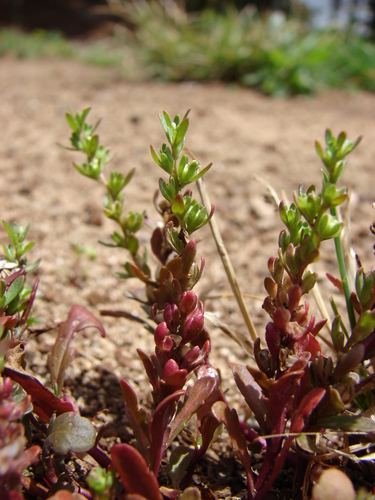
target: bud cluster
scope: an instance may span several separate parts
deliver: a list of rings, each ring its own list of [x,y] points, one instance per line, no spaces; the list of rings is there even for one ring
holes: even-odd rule
[[[149,358],[143,351],[138,351],[148,373],[154,392],[154,397],[156,404],[174,392],[183,388],[191,373],[205,362],[209,353],[210,345],[207,333],[204,328],[204,306],[193,291],[182,292],[180,302],[172,304],[166,304],[161,318],[158,316],[156,303],[152,309],[152,315],[157,325],[154,332],[155,350]],[[149,366],[152,366],[152,376],[150,377]]]

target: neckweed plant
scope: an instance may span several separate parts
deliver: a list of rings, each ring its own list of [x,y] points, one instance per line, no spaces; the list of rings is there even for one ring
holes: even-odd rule
[[[265,328],[265,345],[254,330],[253,354],[247,366],[233,363],[233,377],[249,411],[245,419],[229,404],[221,390],[219,370],[210,363],[211,338],[205,324],[205,307],[193,288],[203,277],[205,258],[197,259],[199,242],[195,235],[203,226],[212,222],[214,207],[209,210],[194,198],[191,186],[209,173],[211,164],[202,169],[198,160],[188,153],[185,140],[189,125],[189,110],[183,117],[160,113],[160,120],[166,139],[160,148],[151,147],[151,158],[162,172],[154,202],[160,219],[150,237],[150,248],[159,263],[154,270],[149,263],[147,248],[142,248],[140,236],[146,213],[127,210],[125,193],[134,173],[104,172],[110,158],[108,148],[102,145],[96,132],[98,126],[87,123],[89,110],[66,114],[71,133],[71,149],[85,155],[84,163],[73,165],[79,173],[101,184],[105,192],[103,211],[116,226],[106,246],[120,248],[127,252],[128,260],[118,277],[143,282],[144,293],[132,295],[143,305],[153,339],[151,352],[136,350],[151,386],[151,399],[136,394],[131,381],[120,380],[126,415],[134,436],[133,442],[113,444],[109,456],[97,446],[100,435],[88,419],[80,416],[76,402],[63,389],[65,370],[74,359],[73,336],[87,327],[94,327],[105,335],[101,322],[82,306],[74,305],[66,321],[61,324],[48,360],[52,389],[45,387],[23,368],[22,348],[37,285],[25,292],[25,276],[31,269],[24,255],[33,245],[24,243],[28,230],[3,223],[12,244],[4,247],[3,278],[0,282],[1,300],[1,335],[0,438],[5,446],[16,446],[19,452],[0,473],[0,487],[6,498],[23,498],[21,488],[42,498],[88,498],[96,499],[133,498],[149,500],[211,498],[208,488],[195,486],[192,479],[198,463],[225,428],[242,463],[248,499],[260,500],[265,497],[288,463],[296,464],[295,492],[302,491],[306,499],[314,481],[322,487],[313,487],[314,498],[323,500],[324,468],[362,461],[361,451],[368,450],[367,460],[373,458],[369,436],[375,429],[371,414],[374,408],[375,276],[358,265],[354,289],[350,290],[340,236],[343,226],[337,210],[348,198],[347,189],[340,185],[348,157],[361,140],[350,141],[343,132],[336,137],[327,130],[324,147],[316,143],[317,154],[324,165],[321,188],[311,185],[306,192],[299,186],[292,204],[280,203],[278,209],[283,228],[279,235],[277,256],[269,258],[263,307],[270,319]],[[335,317],[331,325],[311,314],[307,297],[319,278],[310,266],[319,259],[321,244],[335,246],[340,278],[329,277],[345,297],[346,312],[340,316],[336,304],[332,302]],[[88,452],[99,465],[88,474],[86,487],[72,481],[64,467],[64,457]],[[24,431],[34,425],[43,433],[43,446],[33,445],[26,450]],[[331,351],[327,355],[322,346],[322,328],[329,326]],[[335,481],[351,481],[340,470]],[[26,475],[23,470],[34,462],[38,464]],[[124,317],[137,319],[124,310]],[[372,498],[362,491],[361,498]]]

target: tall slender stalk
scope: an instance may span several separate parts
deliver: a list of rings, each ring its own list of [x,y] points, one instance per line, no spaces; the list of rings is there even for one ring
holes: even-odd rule
[[[220,231],[214,215],[209,222],[212,233],[220,256],[231,287],[248,330],[251,337],[254,342],[258,337],[254,324],[246,305],[236,277],[234,269],[220,233]],[[211,205],[203,179],[199,179],[197,182],[202,201],[208,211]]]
[[[352,331],[356,324],[355,314],[351,300],[351,294],[349,286],[342,245],[340,235],[339,237],[334,238],[337,260],[344,293],[346,304],[347,311],[351,329]],[[337,218],[337,211],[336,207],[330,208],[331,215]]]

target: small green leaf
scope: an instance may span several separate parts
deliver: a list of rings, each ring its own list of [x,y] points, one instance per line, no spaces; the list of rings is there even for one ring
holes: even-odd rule
[[[322,198],[323,202],[321,207],[325,209],[328,208],[335,207],[345,202],[347,198],[346,189],[345,187],[339,190],[337,189],[335,184],[328,182],[323,182]]]
[[[91,110],[91,107],[88,107],[83,110],[83,111],[79,116],[78,112],[77,115],[79,118],[79,122],[81,126],[82,127],[85,121],[87,116]]]
[[[18,252],[18,257],[20,257],[27,253],[30,250],[34,247],[35,243],[36,242],[29,242],[22,250]]]
[[[178,255],[182,254],[184,249],[184,245],[183,242],[179,236],[179,232],[178,229],[173,226],[173,223],[169,223],[166,227],[166,239],[168,243],[175,251]]]
[[[91,490],[93,490],[96,495],[101,499],[100,494],[102,494],[112,487],[115,481],[115,474],[116,474],[114,470],[107,470],[100,467],[96,467],[91,470],[86,479],[89,486]]]
[[[189,125],[189,119],[185,118],[178,126],[173,143],[172,149],[174,157],[178,158],[183,148],[185,140],[185,136]]]
[[[172,203],[171,210],[172,208],[172,213],[176,215],[176,216],[180,216],[184,214],[185,207],[184,202],[184,200],[181,194],[177,194],[175,198]]]
[[[9,287],[6,293],[5,294],[5,300],[3,304],[2,303],[2,307],[5,307],[18,295],[22,288],[24,283],[24,277],[22,276],[18,276]]]
[[[337,144],[336,146],[338,150],[341,150],[343,146],[347,139],[347,136],[345,132],[341,132],[338,137],[337,140]]]
[[[178,489],[181,481],[184,477],[192,459],[193,451],[186,446],[182,445],[176,447],[172,452],[169,461],[167,471],[172,483],[172,488]]]
[[[321,160],[323,160],[324,159],[324,155],[321,145],[318,141],[315,141],[315,146],[317,153]]]
[[[169,182],[167,185],[163,179],[159,179],[159,187],[161,192],[165,199],[171,203],[172,203],[177,194],[177,191],[173,177],[170,177]]]
[[[336,218],[329,214],[325,213],[320,220],[317,230],[318,230],[319,237],[321,241],[335,238],[339,236],[341,232],[343,224],[339,222]]]
[[[161,151],[160,152],[160,161],[161,165],[160,165],[167,173],[172,174],[174,166],[174,161],[172,155],[167,153],[167,154]],[[168,151],[169,153],[169,149],[168,147]]]
[[[326,428],[338,430],[357,432],[375,432],[375,423],[373,419],[355,415],[349,414],[344,414],[342,415],[329,416],[321,418],[315,423],[316,427],[321,428]]]
[[[350,345],[361,340],[365,338],[374,330],[375,326],[375,311],[364,311],[361,315],[354,329],[351,337],[348,343]]]
[[[129,236],[127,239],[127,248],[132,255],[136,255],[138,251],[139,247],[139,244],[137,238],[134,236]]]
[[[316,194],[315,191],[315,186],[311,186],[308,190],[306,194],[299,194],[299,197],[294,193],[296,205],[302,214],[308,222],[312,223],[317,216],[320,211],[322,202],[320,193]]]
[[[212,163],[211,163],[208,165],[199,172],[193,177],[190,180],[191,184],[193,182],[195,182],[204,176],[210,169],[212,165]]]
[[[73,131],[74,132],[78,131],[77,130],[77,126],[76,122],[74,118],[71,114],[67,113],[66,114],[66,119],[68,123],[68,124]]]
[[[13,229],[13,230],[5,220],[3,220],[2,223],[9,237],[13,244],[14,245],[16,246],[18,241],[17,236],[16,238],[17,229],[16,222]]]
[[[162,166],[161,163],[161,162],[154,149],[152,145],[151,144],[150,149],[152,157],[156,164],[160,167]]]
[[[171,120],[167,112],[163,111],[164,112],[159,114],[160,121],[169,142],[171,145],[173,142],[173,128]]]

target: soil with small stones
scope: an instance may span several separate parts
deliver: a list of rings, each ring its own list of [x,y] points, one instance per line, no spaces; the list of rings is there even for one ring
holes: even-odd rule
[[[122,251],[101,246],[98,241],[108,241],[114,226],[102,213],[103,189],[92,181],[79,175],[72,166],[72,161],[79,163],[84,158],[60,147],[59,143],[68,144],[69,129],[65,120],[65,112],[91,106],[90,120],[102,118],[99,133],[103,144],[111,148],[114,161],[107,167],[125,173],[136,166],[136,174],[126,191],[125,205],[133,210],[145,210],[152,221],[159,220],[151,201],[162,172],[153,163],[149,151],[150,143],[159,148],[164,139],[157,114],[164,109],[173,114],[192,108],[187,144],[203,164],[214,163],[206,178],[207,188],[223,238],[228,250],[248,307],[259,334],[263,335],[267,317],[261,307],[264,296],[263,280],[267,273],[267,260],[277,252],[277,238],[282,225],[261,179],[271,184],[280,197],[291,199],[300,182],[307,188],[312,183],[321,185],[320,162],[315,152],[314,139],[324,142],[324,130],[329,127],[336,135],[344,129],[351,139],[363,134],[363,142],[350,157],[344,181],[351,191],[351,237],[354,249],[367,269],[373,266],[373,237],[368,229],[374,217],[375,96],[367,93],[327,92],[315,97],[298,97],[288,100],[273,100],[247,89],[216,84],[195,84],[128,83],[118,77],[115,71],[79,65],[73,62],[46,60],[31,61],[2,58],[0,62],[0,120],[1,218],[11,223],[16,219],[22,226],[31,222],[30,239],[36,242],[30,259],[42,258],[36,274],[40,277],[39,297],[35,304],[35,315],[40,318],[39,328],[58,324],[66,318],[73,304],[81,304],[98,315],[100,310],[125,310],[142,317],[143,311],[124,294],[137,289],[137,282],[119,280],[114,274],[120,271],[128,256]],[[126,421],[119,381],[122,377],[130,381],[144,404],[151,404],[149,385],[135,348],[152,351],[152,337],[144,328],[125,319],[102,317],[107,334],[104,339],[94,330],[81,331],[74,340],[75,360],[68,370],[65,388],[77,401],[82,415],[93,417],[96,425],[108,424],[100,445],[107,450],[116,442],[132,440]],[[209,295],[205,307],[230,327],[247,335],[239,310],[233,298],[209,229],[205,227],[199,234],[199,253],[206,258],[206,271],[197,291]],[[244,475],[240,464],[235,459],[229,442],[224,435],[198,468],[194,481],[206,490],[206,498],[239,498],[245,495]],[[207,321],[212,340],[211,362],[220,369],[228,400],[242,416],[247,408],[233,382],[229,365],[233,362],[245,364],[251,361],[243,349]],[[46,384],[50,383],[45,361],[57,334],[53,331],[31,335],[26,346],[27,368]],[[335,293],[334,287],[325,280],[325,270],[337,275],[333,246],[329,243],[322,249],[322,259],[316,267],[320,274],[320,287],[325,298]],[[270,498],[289,498],[293,479],[285,475],[286,484],[275,488]],[[141,233],[142,243],[147,244],[151,231],[146,227]],[[89,468],[88,463],[76,461],[75,468]],[[90,260],[87,250],[94,246],[96,257]],[[6,240],[5,230],[0,228],[1,241]]]

